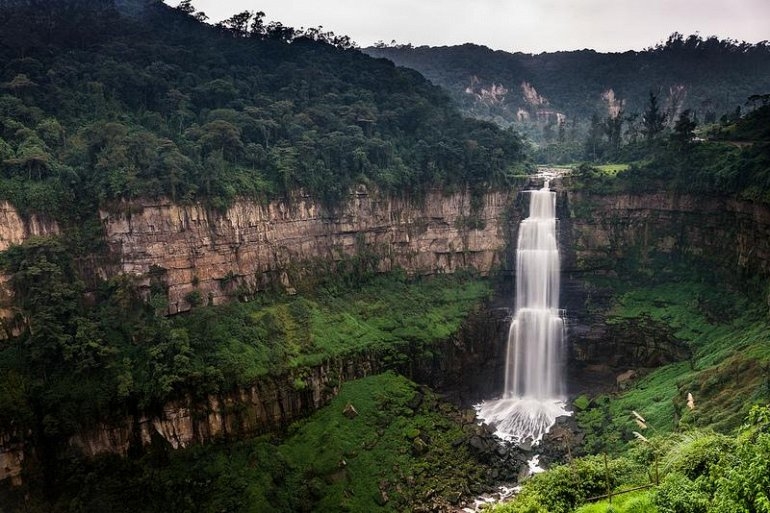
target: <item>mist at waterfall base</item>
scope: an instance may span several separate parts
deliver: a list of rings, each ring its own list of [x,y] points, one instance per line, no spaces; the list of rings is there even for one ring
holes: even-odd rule
[[[509,329],[503,395],[499,399],[484,401],[476,407],[480,419],[496,428],[497,436],[519,444],[536,444],[555,423],[557,418],[569,414],[565,409],[564,394],[563,363],[565,324],[558,306],[560,282],[560,259],[556,233],[555,196],[546,180],[543,189],[527,191],[530,195],[529,216],[520,223],[516,257],[516,310]]]

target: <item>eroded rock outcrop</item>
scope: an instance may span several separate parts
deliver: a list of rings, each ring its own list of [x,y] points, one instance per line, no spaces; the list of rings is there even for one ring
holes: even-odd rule
[[[0,251],[4,251],[12,245],[20,244],[31,236],[39,236],[54,235],[60,232],[58,224],[53,220],[34,214],[24,217],[8,201],[0,201]]]
[[[251,386],[236,389],[229,393],[212,395],[204,398],[185,397],[168,403],[158,412],[144,412],[129,416],[118,422],[103,423],[84,429],[69,439],[70,445],[89,457],[106,453],[128,454],[130,450],[150,445],[154,437],[159,437],[175,449],[220,438],[248,436],[277,430],[327,404],[337,393],[342,382],[367,376],[380,370],[380,362],[374,352],[347,358],[336,358],[315,367],[262,378]]]
[[[710,260],[723,270],[770,275],[770,205],[728,198],[707,197],[666,193],[601,195],[570,192],[568,196],[575,254],[576,268],[607,267],[608,261],[627,257],[633,251],[639,251],[638,259],[643,264],[653,253],[691,255]]]
[[[0,201],[0,251],[4,251],[11,246],[20,244],[31,237],[56,235],[61,232],[56,221],[43,216],[32,214],[24,217],[8,201]],[[8,276],[0,273],[0,339],[16,333],[14,324],[12,320],[14,313],[11,306],[13,301],[13,294],[11,289],[8,285]],[[2,462],[0,462],[0,473],[2,468]]]

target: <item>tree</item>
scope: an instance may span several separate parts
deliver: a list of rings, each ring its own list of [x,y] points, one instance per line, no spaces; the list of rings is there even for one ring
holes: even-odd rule
[[[607,137],[609,147],[611,151],[618,151],[620,147],[623,123],[625,119],[623,115],[623,111],[621,109],[616,116],[610,116],[605,119],[603,128]]]
[[[218,150],[226,160],[233,162],[237,159],[243,149],[243,144],[241,138],[241,132],[239,128],[224,120],[218,119],[205,124],[202,128],[203,134],[199,142],[207,154]]]
[[[661,110],[658,104],[658,98],[654,93],[650,92],[646,108],[642,116],[642,132],[647,142],[651,142],[656,139],[658,135],[662,132],[666,121],[666,115]]]
[[[678,148],[682,150],[686,150],[692,142],[694,135],[694,130],[697,125],[697,121],[693,118],[691,118],[692,112],[688,109],[681,113],[674,126],[674,130],[671,136],[672,143]]]
[[[249,11],[243,11],[243,12],[235,14],[229,18],[216,24],[216,26],[229,32],[236,37],[246,37],[248,34],[249,22],[252,17],[252,13]]]
[[[195,8],[193,7],[191,1],[193,0],[183,0],[177,5],[176,9],[186,14],[191,15],[195,12]]]
[[[264,38],[266,31],[266,27],[264,21],[265,13],[262,11],[258,11],[254,13],[250,29],[250,33],[251,37]]]
[[[602,137],[603,127],[598,115],[595,112],[592,117],[588,135],[585,145],[585,157],[597,162],[597,160],[602,156],[603,152]]]

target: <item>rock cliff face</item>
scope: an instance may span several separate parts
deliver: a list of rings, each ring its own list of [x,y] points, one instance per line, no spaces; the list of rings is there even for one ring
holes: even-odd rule
[[[564,279],[563,294],[570,321],[570,342],[571,358],[580,362],[609,364],[621,368],[648,367],[685,357],[688,351],[669,333],[665,333],[654,323],[641,319],[632,326],[608,328],[603,321],[609,299],[600,291],[587,289],[584,280],[588,273],[615,275],[634,266],[656,273],[661,273],[660,264],[685,257],[727,277],[752,276],[767,278],[770,273],[770,206],[732,199],[677,195],[668,193],[632,195],[626,194],[601,196],[570,190],[568,181],[560,197],[561,216],[563,220],[562,237]]]
[[[446,194],[431,191],[420,201],[371,193],[361,187],[338,212],[331,213],[309,198],[299,197],[289,202],[274,202],[264,205],[243,201],[237,202],[225,212],[215,212],[198,205],[176,205],[165,201],[124,204],[119,211],[101,212],[107,240],[120,260],[119,268],[113,271],[148,277],[154,274],[162,279],[168,290],[170,313],[188,310],[191,292],[213,304],[220,303],[240,289],[252,292],[279,282],[290,293],[297,281],[322,269],[332,268],[335,263],[362,253],[373,256],[380,271],[400,267],[413,274],[451,273],[460,268],[473,267],[484,275],[501,262],[502,253],[506,246],[506,212],[512,193],[491,192],[473,206],[469,192]]]
[[[214,303],[225,301],[239,286],[250,292],[277,283],[289,290],[317,270],[330,269],[355,255],[368,254],[379,270],[401,267],[413,274],[450,272],[471,265],[484,274],[496,267],[509,277],[516,227],[524,209],[522,194],[491,192],[472,208],[470,195],[430,193],[420,203],[359,190],[339,212],[329,213],[307,198],[261,205],[240,201],[225,212],[211,212],[199,205],[180,206],[165,202],[136,202],[102,214],[106,235],[117,261],[101,270],[107,274],[125,272],[147,281],[161,275],[169,295],[172,313],[188,309],[189,292],[197,291]],[[572,190],[567,180],[557,188],[564,278],[563,301],[570,323],[571,358],[578,363],[636,367],[682,357],[675,340],[667,341],[652,333],[656,327],[638,326],[629,329],[642,335],[650,330],[650,344],[642,337],[620,337],[603,326],[601,314],[607,299],[591,295],[583,280],[590,273],[613,273],[630,262],[653,266],[659,257],[685,255],[701,258],[726,272],[770,276],[770,207],[735,200],[658,194],[599,196]],[[274,430],[325,405],[345,380],[384,370],[382,354],[355,354],[302,371],[303,388],[296,386],[298,376],[288,373],[264,378],[250,387],[207,398],[182,398],[159,411],[137,413],[119,421],[85,428],[69,440],[69,445],[91,456],[106,452],[124,454],[159,437],[175,447],[226,436],[240,436]],[[512,290],[507,290],[504,299],[474,315],[457,335],[428,355],[406,351],[409,360],[394,369],[418,381],[452,393],[461,401],[474,401],[501,388],[492,376],[500,377]],[[18,243],[28,236],[58,233],[56,224],[30,220],[24,222],[8,205],[0,206],[0,244]],[[18,479],[23,463],[35,451],[24,450],[25,435],[18,433],[0,437],[0,479]]]
[[[626,194],[605,196],[589,195],[578,192],[568,192],[567,196],[573,235],[574,265],[579,269],[607,267],[608,261],[627,257],[634,251],[642,263],[655,253],[661,254],[694,256],[710,261],[724,271],[765,275],[770,274],[770,209],[768,205],[732,199],[677,195],[668,193],[633,195]]]
[[[30,237],[35,236],[55,235],[60,231],[57,223],[53,220],[48,219],[43,216],[31,215],[25,218],[21,216],[17,210],[10,204],[6,201],[0,201],[0,251],[5,251],[9,246],[21,243]]]

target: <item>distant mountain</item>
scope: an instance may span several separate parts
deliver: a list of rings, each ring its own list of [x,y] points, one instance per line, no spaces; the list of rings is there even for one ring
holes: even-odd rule
[[[585,125],[595,113],[603,119],[622,110],[625,114],[640,113],[651,92],[659,97],[668,112],[671,124],[683,109],[691,109],[702,121],[716,118],[743,106],[748,96],[770,92],[770,45],[766,42],[751,44],[694,36],[685,37],[675,32],[666,43],[640,52],[603,53],[587,50],[538,54],[509,53],[471,44],[448,47],[413,47],[409,45],[365,48],[369,55],[386,58],[401,66],[416,69],[436,84],[446,88],[466,113],[478,118],[491,120],[503,125],[513,125],[539,136],[544,126],[575,123]]]

